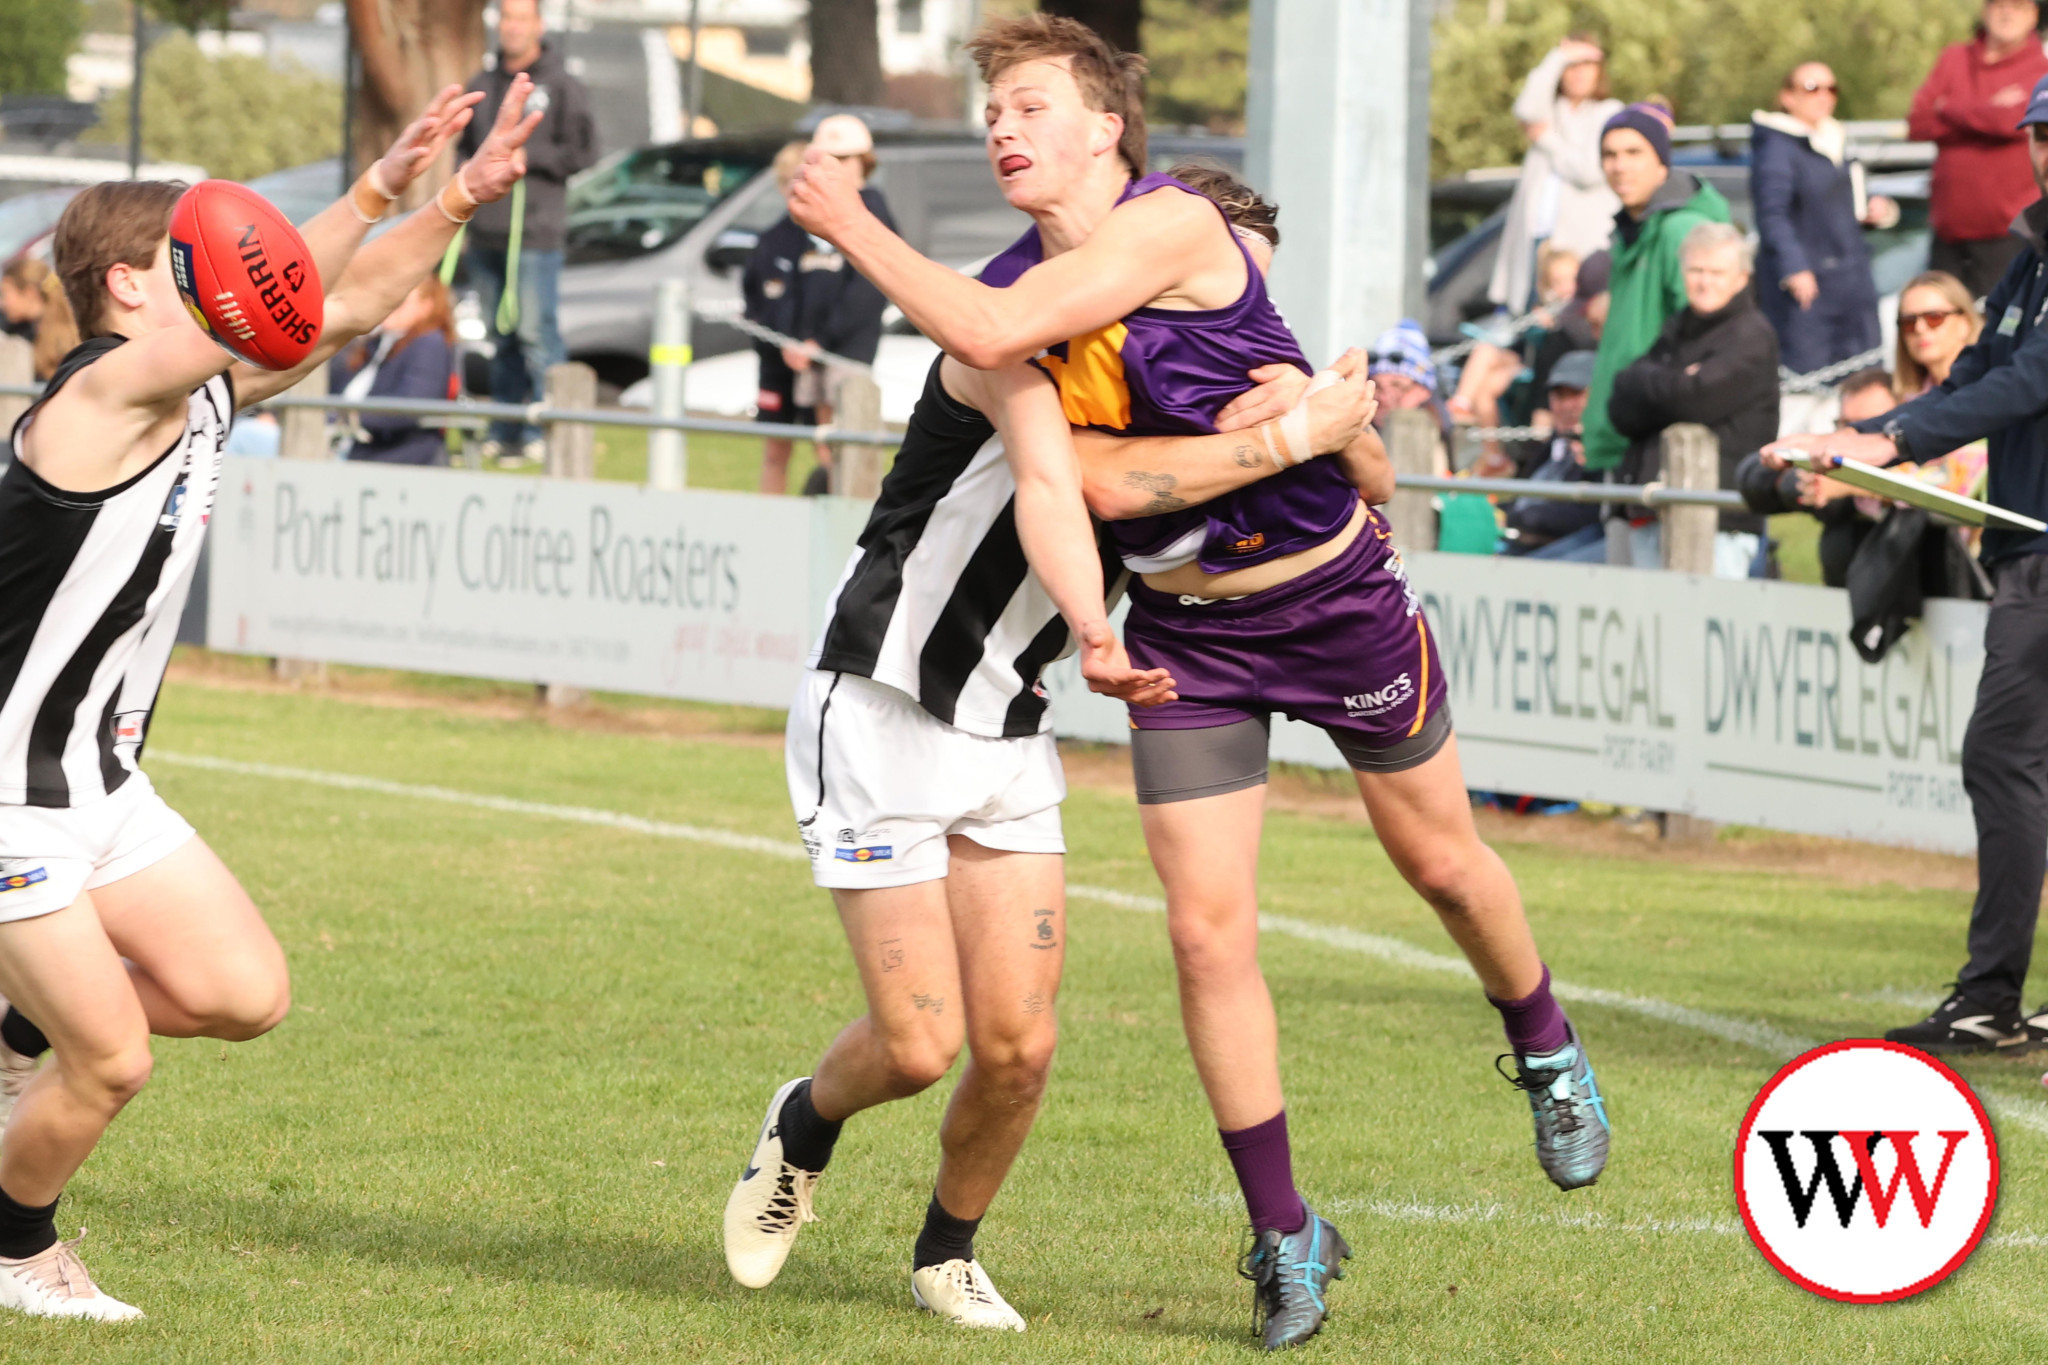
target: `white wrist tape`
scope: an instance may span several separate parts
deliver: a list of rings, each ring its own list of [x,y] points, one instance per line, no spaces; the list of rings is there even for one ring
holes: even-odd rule
[[[1323,370],[1315,374],[1303,396],[1279,421],[1280,433],[1286,446],[1287,464],[1303,464],[1315,455],[1311,442],[1308,398],[1323,389],[1342,382],[1342,376],[1331,370]]]

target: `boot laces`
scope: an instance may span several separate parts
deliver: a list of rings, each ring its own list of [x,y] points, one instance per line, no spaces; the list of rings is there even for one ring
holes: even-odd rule
[[[60,1241],[44,1252],[20,1262],[14,1267],[16,1274],[41,1291],[68,1299],[95,1298],[98,1292],[77,1251],[88,1230],[81,1226],[79,1237],[66,1241]]]
[[[771,1235],[787,1235],[807,1223],[820,1221],[813,1208],[814,1192],[820,1173],[802,1171],[784,1162],[778,1177],[776,1191],[758,1217],[758,1225],[762,1231]]]
[[[1584,1125],[1579,1097],[1570,1065],[1551,1068],[1527,1068],[1515,1054],[1502,1054],[1496,1058],[1496,1069],[1511,1085],[1530,1094],[1536,1104],[1551,1120],[1554,1132],[1561,1136],[1577,1132]],[[1512,1074],[1501,1064],[1510,1060],[1516,1064]]]

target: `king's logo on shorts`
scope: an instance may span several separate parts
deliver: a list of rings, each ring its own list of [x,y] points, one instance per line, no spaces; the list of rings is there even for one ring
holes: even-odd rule
[[[1918,1050],[1880,1040],[1859,1038],[1817,1047],[1784,1066],[1759,1092],[1738,1133],[1734,1163],[1736,1200],[1752,1240],[1770,1263],[1800,1287],[1840,1302],[1881,1303],[1909,1297],[1942,1282],[1968,1259],[1990,1223],[1999,1186],[1999,1156],[1986,1112],[1967,1084],[1950,1069]]]
[[[1412,698],[1415,692],[1412,676],[1404,671],[1383,688],[1359,694],[1348,694],[1343,699],[1347,714],[1354,718],[1378,715]]]

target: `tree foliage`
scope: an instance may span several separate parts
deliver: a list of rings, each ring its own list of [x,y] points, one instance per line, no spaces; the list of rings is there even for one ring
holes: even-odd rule
[[[1518,162],[1526,145],[1510,111],[1522,78],[1566,32],[1588,31],[1608,49],[1611,91],[1626,101],[1660,94],[1672,102],[1681,123],[1741,122],[1756,108],[1770,108],[1786,71],[1802,60],[1829,62],[1841,86],[1840,115],[1846,119],[1901,118],[1943,45],[1968,38],[1978,6],[1973,0],[1809,0],[1797,5],[1769,0],[1452,0],[1435,22],[1433,52],[1431,142],[1433,175]]]
[[[1162,124],[1199,126],[1220,132],[1241,132],[1244,119],[1250,0],[1147,0],[1142,46],[1151,64],[1146,93],[1148,117]]]
[[[278,70],[260,58],[231,54],[208,59],[189,36],[179,33],[156,40],[146,58],[142,110],[144,155],[151,160],[197,163],[215,177],[243,180],[338,154],[340,148],[342,96],[339,84],[299,70]],[[108,141],[126,140],[129,92],[117,91],[103,103],[100,124],[87,136]]]
[[[0,0],[0,31],[6,36],[0,42],[0,94],[62,95],[66,88],[66,59],[78,42],[83,16],[78,0]]]

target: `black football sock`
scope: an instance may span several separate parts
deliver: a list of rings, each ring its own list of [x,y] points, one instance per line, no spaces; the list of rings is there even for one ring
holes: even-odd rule
[[[55,1219],[58,1200],[41,1207],[24,1206],[0,1189],[0,1258],[20,1259],[36,1255],[54,1245],[58,1241]]]
[[[966,1220],[954,1216],[943,1207],[935,1193],[929,1203],[923,1227],[916,1241],[913,1257],[913,1270],[940,1265],[951,1260],[973,1261],[973,1240],[981,1219]]]
[[[819,1115],[811,1099],[811,1081],[807,1078],[787,1098],[777,1118],[785,1162],[803,1171],[822,1172],[829,1162],[843,1126],[843,1120],[828,1120]]]
[[[39,1028],[31,1022],[15,1007],[9,1006],[0,1021],[0,1040],[16,1052],[25,1056],[36,1057],[49,1050],[48,1040]]]

